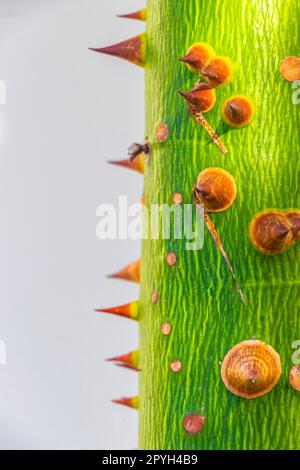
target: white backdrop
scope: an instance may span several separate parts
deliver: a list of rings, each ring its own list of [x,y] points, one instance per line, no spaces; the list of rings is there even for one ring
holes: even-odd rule
[[[144,119],[143,70],[110,57],[90,52],[86,48],[105,46],[139,33],[145,28],[145,24],[116,18],[114,14],[130,12],[145,6],[144,0],[0,0],[0,79],[6,82],[6,105],[0,104],[0,212],[1,216],[0,247],[0,339],[6,346],[7,364],[0,367],[0,449],[129,449],[137,447],[137,412],[110,403],[110,399],[137,394],[138,375],[104,362],[105,358],[135,349],[138,345],[137,326],[134,322],[95,313],[92,309],[125,303],[138,297],[138,286],[125,282],[105,279],[106,274],[113,272],[139,257],[140,243],[132,241],[99,241],[96,237],[96,208],[102,202],[116,202],[119,194],[128,195],[131,202],[139,202],[142,192],[142,176],[106,164],[106,160],[125,156],[129,144],[144,138]]]

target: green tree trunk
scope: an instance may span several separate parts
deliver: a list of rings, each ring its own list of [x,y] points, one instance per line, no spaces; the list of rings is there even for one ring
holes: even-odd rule
[[[222,167],[234,176],[239,191],[236,201],[229,211],[211,216],[238,275],[246,300],[244,305],[238,295],[228,269],[207,230],[203,250],[186,252],[184,240],[144,240],[142,250],[141,301],[143,312],[140,322],[140,350],[142,371],[140,377],[140,449],[300,449],[300,395],[289,386],[288,373],[292,365],[292,343],[300,337],[299,278],[299,243],[281,255],[266,256],[255,250],[249,238],[249,224],[256,213],[268,208],[286,209],[300,207],[299,187],[300,175],[299,141],[300,107],[292,103],[292,87],[279,74],[280,63],[287,55],[299,55],[300,33],[300,0],[148,0],[147,20],[148,52],[146,70],[146,135],[153,144],[150,158],[145,171],[145,204],[171,204],[174,192],[183,193],[183,203],[192,203],[192,188],[200,171],[208,167]],[[198,78],[178,60],[196,40],[209,43],[219,55],[229,56],[235,65],[233,80],[229,84],[217,89],[217,106],[206,116],[215,130],[220,124],[222,103],[231,95],[242,94],[252,99],[255,106],[255,118],[250,126],[225,133],[222,138],[230,152],[223,155],[194,120],[190,118],[183,100],[177,93],[177,89],[189,90]],[[237,397],[225,388],[220,375],[221,363],[226,353],[236,344],[254,336],[271,345],[280,354],[283,372],[278,384],[268,395],[251,400]],[[202,413],[207,418],[201,434],[189,436],[181,424],[189,412]],[[163,143],[155,143],[155,128],[164,121],[169,129],[169,138]],[[172,359],[182,360],[183,369],[177,374],[169,370]],[[165,256],[171,251],[177,254],[177,264],[173,267],[166,265]],[[161,323],[171,322],[173,329],[169,336],[161,335]],[[152,303],[150,297],[155,290],[158,294],[158,303]]]

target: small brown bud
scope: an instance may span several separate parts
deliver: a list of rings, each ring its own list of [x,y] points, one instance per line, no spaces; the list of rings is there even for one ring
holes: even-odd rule
[[[157,291],[154,291],[151,296],[151,300],[153,304],[156,304],[158,301],[158,295]]]
[[[288,81],[292,82],[298,80],[300,80],[300,58],[295,56],[290,56],[286,58],[285,58],[281,64],[280,68],[280,72],[283,77],[284,78]]]
[[[222,111],[224,120],[228,125],[232,127],[239,128],[243,127],[249,124],[253,118],[254,112],[254,108],[252,103],[247,97],[243,96],[235,96],[228,99],[225,103]]]
[[[208,212],[222,212],[228,209],[235,201],[237,193],[237,189],[235,181],[231,174],[221,168],[207,168],[199,174],[196,185],[194,189],[194,196],[197,204],[203,204],[205,208]]]
[[[204,426],[205,422],[205,416],[193,413],[191,413],[186,416],[185,417],[183,421],[183,426],[185,430],[188,434],[193,435],[199,434],[202,430]]]
[[[191,91],[187,93],[179,91],[178,92],[188,103],[192,107],[195,112],[205,113],[210,111],[214,106],[216,102],[216,93],[214,88],[210,85],[206,83],[198,83]]]
[[[213,48],[209,45],[201,42],[197,42],[190,47],[187,52],[186,56],[180,58],[181,61],[186,63],[188,68],[192,71],[197,73],[201,73],[205,65],[215,56],[215,52]]]
[[[289,376],[289,380],[290,384],[296,391],[300,392],[300,365],[295,365],[290,371]]]
[[[162,324],[161,329],[163,335],[167,336],[171,333],[172,327],[170,323],[168,322],[166,322]]]
[[[173,203],[177,205],[181,204],[183,199],[182,194],[180,193],[174,193],[173,198]]]
[[[177,257],[175,253],[171,252],[169,252],[166,257],[166,261],[169,266],[173,266],[176,265],[177,261]]]
[[[156,140],[159,142],[163,142],[167,140],[169,136],[169,130],[167,124],[163,122],[162,122],[157,126],[156,131]]]
[[[176,373],[180,372],[182,369],[182,364],[180,360],[175,360],[171,362],[170,365],[171,370]]]
[[[215,87],[227,83],[231,80],[233,73],[233,67],[232,63],[230,59],[226,57],[215,57],[204,67],[201,74],[205,77],[209,84]]]
[[[291,223],[286,212],[277,211],[273,209],[269,209],[262,212],[255,216],[250,225],[250,238],[255,247],[264,254],[272,255],[284,252],[286,250],[292,245],[295,239]]]

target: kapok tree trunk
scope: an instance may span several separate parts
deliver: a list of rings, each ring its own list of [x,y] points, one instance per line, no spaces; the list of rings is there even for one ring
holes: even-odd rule
[[[148,208],[153,203],[172,204],[173,193],[182,193],[184,203],[193,203],[192,190],[199,172],[209,167],[222,167],[234,176],[237,186],[237,198],[230,210],[211,216],[236,271],[246,300],[244,305],[237,294],[229,272],[208,231],[201,251],[185,251],[185,240],[144,240],[142,252],[141,302],[144,311],[140,322],[140,350],[142,371],[140,381],[140,448],[145,449],[300,449],[299,394],[290,386],[288,377],[292,362],[292,343],[300,337],[299,282],[299,244],[279,255],[267,256],[254,249],[249,237],[249,225],[256,214],[268,208],[287,209],[300,207],[299,177],[300,173],[299,142],[300,108],[292,103],[292,87],[279,74],[280,63],[286,56],[299,55],[300,33],[300,0],[237,0],[147,0],[147,21],[148,52],[146,70],[146,135],[152,144],[151,155],[145,170],[145,201]],[[228,132],[221,137],[229,152],[223,156],[216,145],[209,144],[207,135],[188,114],[178,89],[190,90],[197,77],[178,61],[195,41],[209,43],[221,56],[229,56],[234,64],[234,74],[230,83],[217,89],[217,104],[206,117],[216,130],[220,124],[222,103],[233,94],[246,95],[254,102],[255,116],[250,126]],[[221,378],[221,364],[227,352],[235,345],[254,337],[270,345],[280,354],[283,375],[274,390],[264,396],[250,400],[236,396],[226,389]],[[191,436],[182,427],[183,418],[190,413],[199,413],[205,416],[205,424],[201,433]],[[163,143],[155,142],[155,130],[160,122],[167,123],[170,137]],[[169,251],[177,254],[177,264],[171,268],[164,260]],[[183,369],[178,373],[171,372],[170,361],[179,359]],[[171,322],[172,332],[167,337],[161,334],[162,322]],[[153,305],[150,297],[155,290],[159,301]]]

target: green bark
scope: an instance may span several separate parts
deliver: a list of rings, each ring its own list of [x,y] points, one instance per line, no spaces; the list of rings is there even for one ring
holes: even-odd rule
[[[145,204],[171,204],[173,192],[181,192],[185,203],[192,203],[192,188],[200,171],[208,167],[223,167],[234,176],[238,189],[237,200],[228,212],[211,215],[237,273],[247,300],[244,306],[237,293],[228,269],[206,229],[204,248],[199,251],[185,251],[185,240],[147,240],[143,241],[141,296],[143,314],[140,323],[140,347],[142,371],[140,381],[140,449],[300,449],[299,395],[288,383],[288,373],[292,365],[292,343],[300,338],[299,277],[299,243],[283,254],[269,257],[256,251],[249,240],[249,225],[254,215],[266,208],[300,208],[299,185],[300,173],[299,144],[300,107],[292,103],[292,87],[279,74],[280,62],[288,55],[299,55],[300,33],[300,1],[293,0],[148,0],[148,54],[146,70],[146,134],[150,141],[155,141],[155,128],[162,121],[167,123],[171,135],[165,143],[153,143],[151,156],[145,172]],[[195,41],[207,42],[214,47],[218,55],[230,56],[235,65],[234,76],[230,84],[217,89],[217,105],[206,117],[215,129],[220,124],[222,103],[231,95],[242,94],[252,98],[257,113],[251,125],[243,129],[231,131],[221,137],[230,151],[224,157],[215,145],[211,144],[207,135],[188,115],[184,101],[177,95],[177,89],[189,90],[198,78],[178,60]],[[273,346],[280,355],[283,371],[280,381],[273,391],[260,398],[249,400],[236,397],[225,388],[220,375],[221,362],[228,350],[238,343],[254,336]],[[206,423],[201,434],[191,437],[183,430],[183,417],[190,412],[200,412],[203,406]],[[171,268],[165,263],[165,255],[173,250],[178,256],[177,266]],[[181,359],[183,370],[176,375],[169,369],[171,359]],[[174,328],[170,336],[162,336],[160,326],[169,320]],[[155,305],[151,303],[151,292],[158,291],[159,301]]]

